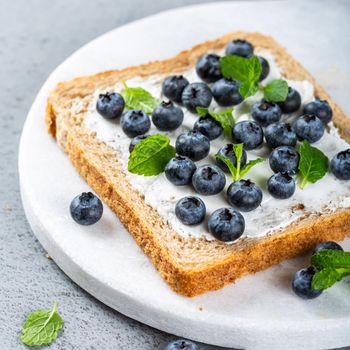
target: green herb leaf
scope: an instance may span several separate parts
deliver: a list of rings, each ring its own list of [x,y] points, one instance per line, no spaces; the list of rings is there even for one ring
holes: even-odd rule
[[[235,120],[233,116],[233,108],[229,108],[224,111],[220,112],[211,111],[210,112],[208,108],[201,107],[197,107],[196,111],[201,116],[199,117],[204,117],[209,114],[209,115],[219,123],[224,130],[224,132],[226,136],[230,136],[232,133],[232,128],[235,124]]]
[[[326,174],[328,170],[328,159],[326,155],[320,150],[314,147],[312,147],[308,141],[304,140],[301,144],[298,150],[300,155],[299,168],[299,185],[302,190],[307,183],[314,183],[323,178]]]
[[[165,167],[169,160],[175,156],[176,151],[174,147],[170,145],[170,140],[164,135],[152,135],[143,140],[135,146],[134,150],[130,154],[128,162],[128,168],[129,172],[141,175],[150,176],[157,175],[164,171]]]
[[[59,332],[63,326],[63,320],[56,311],[57,304],[55,303],[52,310],[44,310],[36,311],[30,314],[25,321],[23,325],[20,337],[21,341],[25,344],[29,346],[38,346],[42,345],[49,344],[57,338]]]
[[[350,274],[350,267],[347,269],[341,268],[337,269],[329,267],[325,268],[320,271],[316,272],[316,273],[313,277],[311,285],[312,289],[317,290],[322,290],[326,289],[330,287],[334,284]]]
[[[143,111],[148,114],[152,113],[155,107],[159,105],[160,101],[154,97],[146,90],[140,87],[128,87],[123,81],[124,89],[121,93],[124,99],[125,103],[125,107],[130,110],[134,109]]]
[[[350,252],[345,252],[338,250],[322,250],[315,254],[311,258],[311,264],[320,270],[327,268],[350,268]]]
[[[233,146],[233,150],[235,154],[236,158],[236,162],[237,166],[235,166],[233,162],[227,157],[225,157],[219,154],[214,155],[222,161],[227,165],[232,176],[233,181],[238,181],[243,178],[244,175],[254,166],[266,160],[262,158],[260,158],[249,161],[242,169],[241,166],[241,160],[243,152],[243,144],[234,144]]]
[[[288,83],[284,80],[276,79],[268,83],[264,89],[264,99],[270,102],[282,102],[286,100],[288,93]]]
[[[245,58],[238,56],[232,55],[234,56],[225,56],[220,59],[220,68],[222,73],[224,77],[238,80],[241,83],[239,91],[243,98],[247,97],[252,96],[257,92],[259,85],[259,81],[261,73],[262,67],[258,57],[254,56],[250,58]]]

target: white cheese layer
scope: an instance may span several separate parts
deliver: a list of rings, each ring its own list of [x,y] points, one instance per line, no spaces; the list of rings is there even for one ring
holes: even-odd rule
[[[228,174],[225,191],[213,196],[204,196],[197,194],[191,186],[175,186],[166,179],[164,173],[157,176],[148,177],[132,174],[127,171],[127,166],[129,154],[128,150],[131,139],[126,136],[122,130],[118,121],[107,121],[96,112],[96,103],[99,94],[105,91],[96,91],[90,105],[85,124],[89,130],[96,132],[98,138],[118,151],[120,161],[131,185],[143,195],[146,203],[153,207],[172,227],[179,234],[185,237],[191,236],[198,237],[204,236],[208,240],[214,239],[208,231],[206,219],[202,224],[195,226],[185,226],[175,217],[175,206],[178,200],[183,197],[193,195],[200,197],[205,202],[208,217],[215,209],[229,206],[226,197],[226,189],[232,181]],[[256,210],[243,214],[246,224],[245,232],[241,237],[259,237],[271,234],[293,222],[308,212],[326,212],[350,206],[350,182],[342,181],[336,178],[330,173],[317,183],[308,185],[302,190],[298,187],[291,198],[284,200],[277,200],[270,196],[266,188],[266,181],[273,173],[267,160],[253,168],[246,176],[257,184],[263,190],[263,202]],[[322,150],[330,159],[337,153],[350,147],[339,135],[337,130],[331,123],[327,128],[323,138],[313,145]],[[136,78],[126,82],[129,87],[142,87],[161,100],[161,84],[165,76],[153,76],[147,79]],[[239,105],[234,107],[234,116],[237,121],[250,119],[250,109],[253,103],[262,98],[262,93],[258,92],[255,96],[249,98]],[[307,81],[288,81],[288,84],[299,92],[302,98],[302,106],[315,98],[312,84]],[[166,133],[173,146],[178,135],[191,129],[198,117],[184,109],[184,122],[175,132]],[[196,163],[197,166],[215,162],[215,155],[219,148],[231,141],[222,137],[212,141],[210,152],[208,157]],[[263,56],[268,59],[270,66],[270,73],[264,84],[275,78],[281,78],[281,72],[271,55],[267,52],[262,52]],[[269,151],[265,145],[256,150],[248,151],[248,159],[253,159],[259,157],[268,157]],[[194,69],[183,74],[190,82],[200,81]],[[300,111],[291,115],[282,115],[282,121],[292,121],[302,113]],[[120,92],[122,88],[121,83],[106,90]],[[150,134],[162,133],[152,125]],[[213,101],[210,109],[222,109]]]

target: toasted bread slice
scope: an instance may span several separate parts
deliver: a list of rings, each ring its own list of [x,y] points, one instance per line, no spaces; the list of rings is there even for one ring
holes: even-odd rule
[[[314,86],[316,96],[328,100],[333,110],[333,120],[341,135],[346,141],[350,142],[350,121],[303,67],[294,59],[271,37],[256,33],[237,32],[228,34],[220,38],[200,44],[171,58],[121,70],[110,71],[61,83],[51,93],[48,99],[46,114],[46,121],[49,133],[56,138],[58,144],[68,155],[75,168],[94,190],[117,215],[167,283],[176,292],[186,296],[194,296],[212,290],[218,289],[244,275],[251,274],[307,251],[321,241],[330,240],[342,240],[350,231],[350,208],[340,209],[335,212],[308,214],[288,226],[271,235],[258,238],[241,238],[238,243],[229,245],[216,240],[209,241],[204,238],[184,238],[172,229],[158,214],[156,210],[146,204],[142,196],[129,183],[118,160],[117,151],[98,139],[95,134],[84,127],[84,120],[89,104],[96,89],[105,89],[115,85],[118,81],[161,74],[178,74],[193,68],[199,56],[209,52],[222,50],[230,40],[236,38],[245,39],[251,42],[257,50],[266,49],[273,55],[285,78],[295,80],[309,80]]]

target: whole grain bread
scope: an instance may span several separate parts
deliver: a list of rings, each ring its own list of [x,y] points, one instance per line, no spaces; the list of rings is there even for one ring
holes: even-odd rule
[[[58,84],[49,96],[46,111],[46,120],[48,131],[67,154],[77,170],[93,189],[116,214],[165,280],[174,291],[186,296],[194,296],[212,290],[218,289],[242,276],[262,270],[285,259],[291,258],[309,250],[323,240],[343,240],[350,231],[350,208],[343,209],[330,213],[306,213],[302,218],[272,235],[260,238],[244,238],[232,246],[216,240],[208,241],[203,238],[184,238],[178,234],[158,215],[156,211],[145,203],[142,196],[129,184],[118,160],[117,151],[108,146],[97,138],[95,133],[85,128],[84,121],[89,104],[96,89],[105,89],[122,80],[127,80],[138,76],[147,77],[152,75],[181,73],[193,67],[198,57],[205,53],[222,50],[230,40],[237,38],[249,40],[256,49],[267,49],[273,55],[285,78],[295,80],[309,80],[314,86],[316,96],[329,101],[334,113],[334,123],[343,138],[350,143],[350,121],[303,67],[293,58],[273,38],[258,33],[234,32],[223,36],[215,40],[205,42],[166,60],[153,62],[130,68],[100,73],[92,76],[82,77]]]

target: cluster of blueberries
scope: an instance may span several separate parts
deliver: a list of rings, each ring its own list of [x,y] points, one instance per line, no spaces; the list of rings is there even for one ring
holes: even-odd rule
[[[325,125],[332,120],[332,110],[327,101],[317,99],[303,107],[303,114],[291,125],[280,121],[282,115],[298,111],[301,106],[301,95],[294,89],[289,87],[287,98],[284,102],[276,104],[263,100],[253,104],[251,112],[253,120],[247,120],[236,123],[232,129],[233,143],[243,143],[244,149],[241,159],[241,168],[247,163],[247,151],[260,147],[265,139],[268,146],[273,149],[269,158],[270,166],[274,173],[267,182],[268,191],[274,198],[285,199],[293,195],[296,186],[293,177],[298,167],[299,155],[295,147],[298,140],[307,140],[311,143],[318,141],[324,134]],[[164,101],[152,111],[152,122],[160,131],[171,131],[176,129],[183,123],[184,113],[180,105],[195,114],[197,107],[209,107],[213,98],[221,106],[225,107],[237,105],[243,100],[239,92],[240,82],[233,79],[224,78],[220,71],[219,56],[215,54],[206,54],[199,58],[196,65],[196,71],[202,82],[191,83],[181,75],[168,76],[162,83],[162,93],[170,101]],[[214,195],[220,193],[226,185],[226,177],[224,173],[229,171],[227,164],[216,158],[216,164],[207,164],[197,167],[195,162],[208,156],[210,149],[210,141],[219,137],[223,132],[221,125],[208,114],[195,122],[193,129],[178,136],[175,144],[177,155],[166,165],[165,174],[170,182],[177,186],[192,184],[197,193],[204,195]],[[241,213],[253,210],[261,204],[263,195],[261,189],[254,183],[249,180],[240,180],[231,184],[227,191],[228,202],[232,207],[219,209],[213,212],[208,221],[209,232],[216,238],[223,241],[233,241],[241,236],[245,227],[245,222]],[[115,119],[121,117],[120,124],[125,134],[132,139],[129,148],[130,153],[138,143],[147,137],[151,124],[150,117],[142,110],[129,110],[123,113],[125,105],[123,97],[115,92],[99,95],[96,107],[97,111],[106,119]],[[175,209],[176,216],[184,225],[193,225],[201,223],[205,219],[206,211],[205,203],[198,197],[191,196],[179,199]],[[333,158],[331,168],[335,175],[340,178],[350,178],[350,150],[339,153]],[[226,48],[226,55],[237,55],[248,58],[254,54],[253,46],[245,40],[233,40]],[[236,166],[237,161],[232,144],[227,144],[218,150],[218,154],[228,159]],[[262,65],[261,81],[266,78],[270,70],[268,61],[262,57],[258,57]]]

